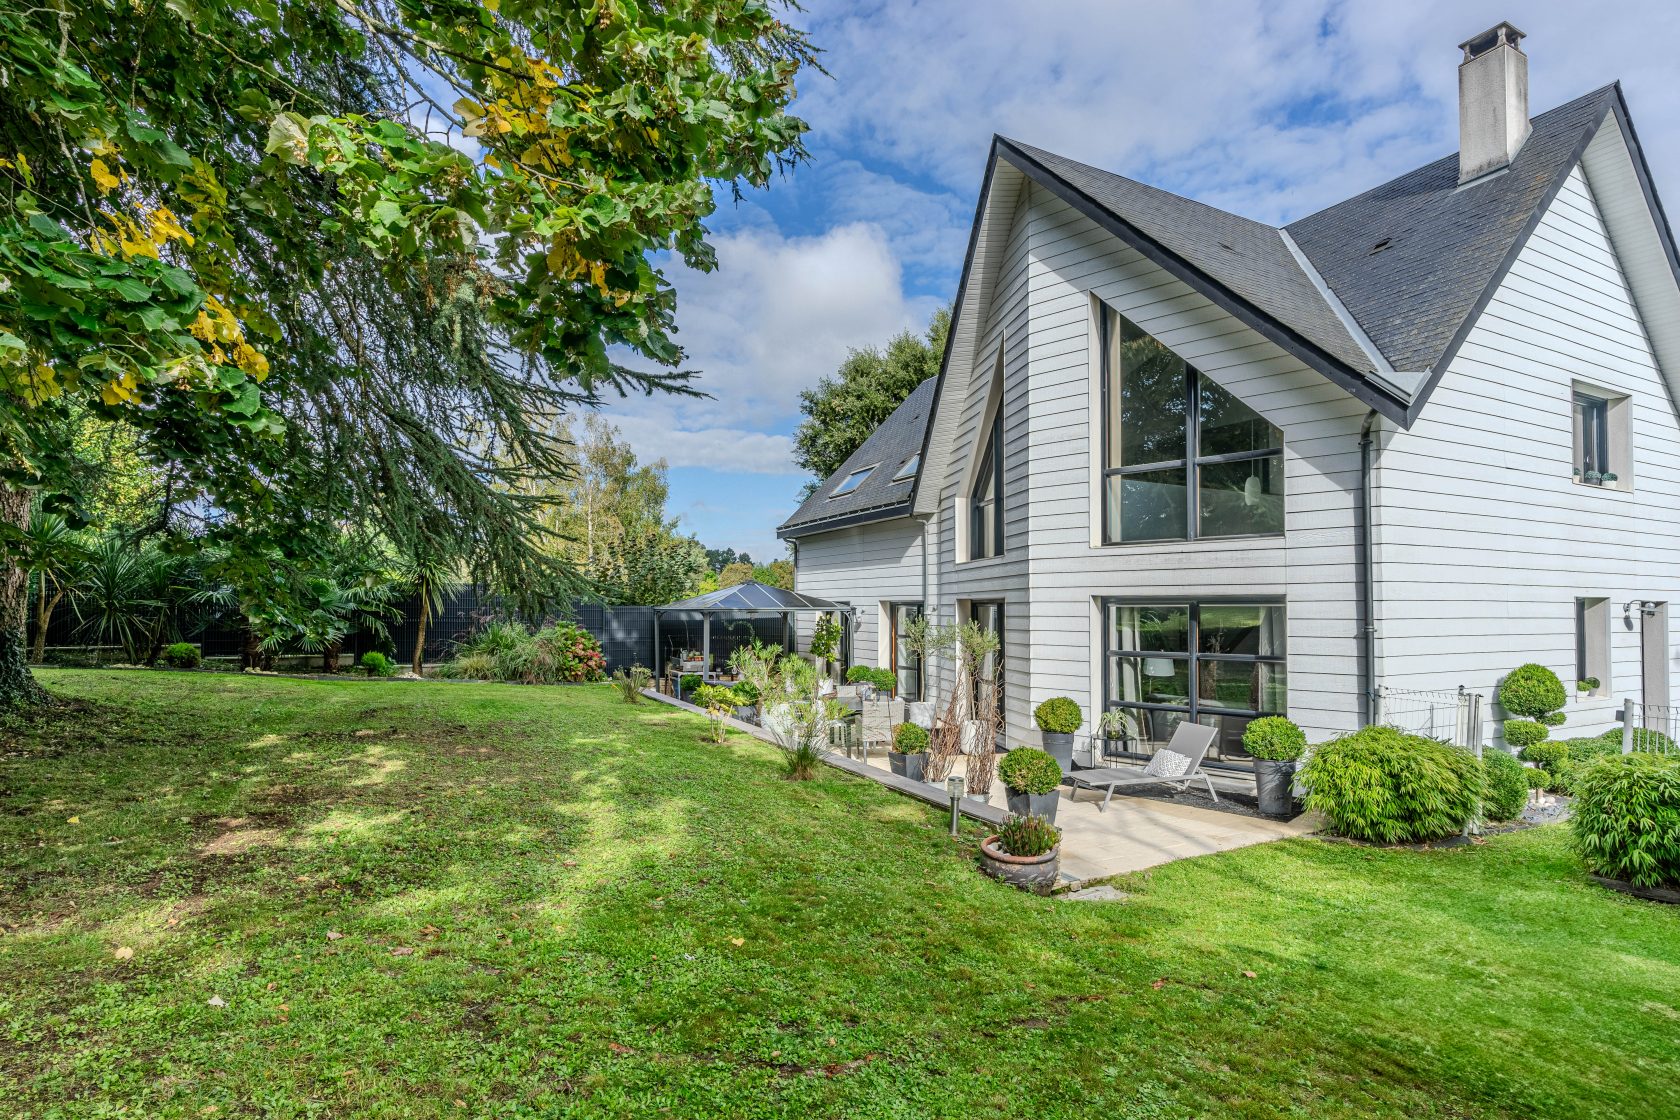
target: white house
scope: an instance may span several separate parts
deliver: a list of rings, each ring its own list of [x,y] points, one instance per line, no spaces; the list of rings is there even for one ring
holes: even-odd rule
[[[778,531],[797,546],[797,588],[856,609],[853,661],[896,667],[913,693],[920,675],[891,635],[917,609],[1002,630],[1008,741],[1036,743],[1031,708],[1053,694],[1076,698],[1090,722],[1102,709],[1125,709],[1143,751],[1187,717],[1220,725],[1218,757],[1241,765],[1240,730],[1255,713],[1286,713],[1317,739],[1371,720],[1377,694],[1465,689],[1488,698],[1511,667],[1538,660],[1572,685],[1568,735],[1611,727],[1621,697],[1663,707],[1673,703],[1670,603],[1680,605],[1680,262],[1618,85],[1611,85],[1529,119],[1522,33],[1503,23],[1462,45],[1459,152],[1279,229],[1003,138],[994,138],[942,367]]]

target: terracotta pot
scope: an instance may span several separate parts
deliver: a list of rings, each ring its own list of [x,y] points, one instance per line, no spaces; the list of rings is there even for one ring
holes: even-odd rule
[[[993,835],[986,838],[981,844],[981,867],[987,875],[1023,889],[1042,894],[1048,894],[1056,883],[1059,873],[1059,844],[1049,852],[1039,856],[1021,857],[1008,854],[998,846],[998,837]]]

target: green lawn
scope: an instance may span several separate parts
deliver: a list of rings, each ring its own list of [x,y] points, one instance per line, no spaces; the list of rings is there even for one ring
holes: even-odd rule
[[[1680,912],[1605,893],[1584,878],[1555,828],[1508,835],[1471,849],[1424,853],[1295,840],[1176,864],[1130,882],[1127,904],[1075,905],[1027,896],[983,879],[972,867],[974,836],[954,846],[938,813],[839,773],[803,786],[780,781],[773,751],[744,737],[708,746],[700,719],[655,705],[622,706],[608,689],[356,681],[329,683],[227,675],[58,670],[41,676],[72,708],[39,719],[0,718],[0,1111],[18,1117],[647,1117],[1673,1117],[1680,1114]]]

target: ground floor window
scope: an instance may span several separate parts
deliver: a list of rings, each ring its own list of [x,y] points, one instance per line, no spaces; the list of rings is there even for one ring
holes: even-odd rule
[[[999,736],[1004,734],[1002,727],[1005,697],[1004,674],[1004,656],[1006,636],[1004,603],[1000,600],[974,600],[969,605],[969,619],[998,637],[998,649],[981,667],[979,678],[974,683],[974,706],[976,711],[986,710],[987,706],[983,701],[990,699],[984,694],[991,689],[996,688],[995,706],[990,709],[999,715]]]
[[[1117,709],[1125,715],[1125,752],[1147,754],[1166,744],[1179,724],[1189,719],[1215,727],[1218,732],[1208,756],[1212,760],[1246,764],[1251,760],[1240,744],[1243,730],[1257,716],[1286,713],[1287,683],[1284,604],[1266,601],[1228,601],[1170,602],[1103,600],[1107,649],[1104,668],[1104,709]]]
[[[888,605],[891,624],[890,668],[896,676],[898,697],[908,702],[917,702],[922,699],[923,683],[922,656],[909,647],[909,627],[924,612],[921,602],[896,602]]]
[[[1592,598],[1576,598],[1575,603],[1576,674],[1577,687],[1592,696],[1610,696],[1611,674],[1609,658],[1609,600],[1602,597]]]

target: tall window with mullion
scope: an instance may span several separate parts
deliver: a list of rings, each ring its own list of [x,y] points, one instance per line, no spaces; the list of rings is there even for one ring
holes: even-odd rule
[[[1253,718],[1287,711],[1287,679],[1284,606],[1274,602],[1130,603],[1106,600],[1108,644],[1105,678],[1105,708],[1120,710],[1126,717],[1125,753],[1146,755],[1167,744],[1178,725],[1190,719],[1219,729],[1210,758],[1241,763],[1249,760],[1241,745],[1242,732]]]
[[[998,408],[987,431],[981,455],[976,466],[970,501],[970,560],[999,556],[1003,551],[1002,497],[1003,485],[1002,409]]]
[[[1103,474],[1103,538],[1106,543],[1281,533],[1283,529],[1284,491],[1281,432],[1252,409],[1106,304],[1102,318]]]

